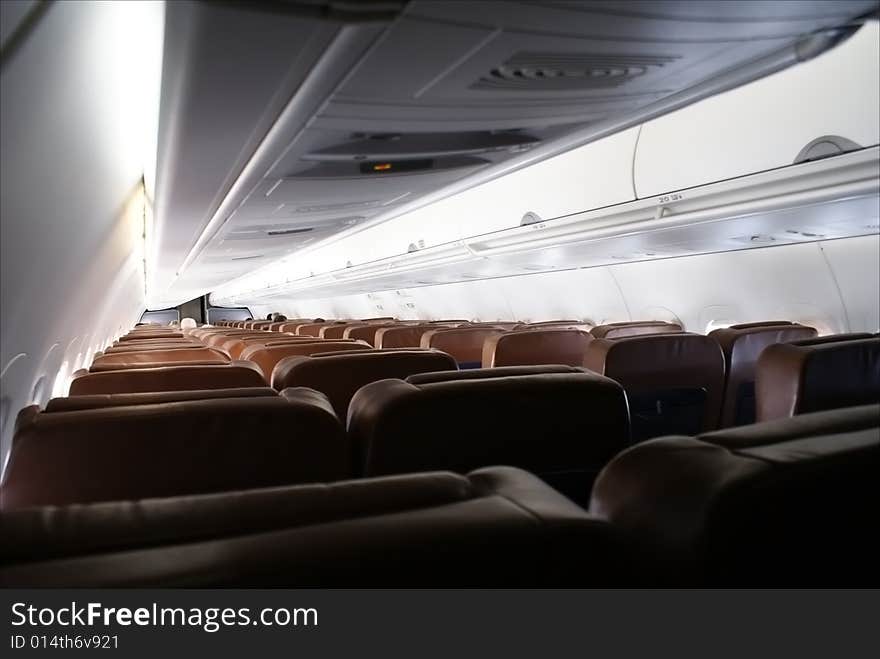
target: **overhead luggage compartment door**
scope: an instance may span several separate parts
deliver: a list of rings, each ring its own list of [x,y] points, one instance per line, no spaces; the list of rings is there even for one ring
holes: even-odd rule
[[[847,41],[812,60],[731,91],[724,93],[644,124],[639,139],[634,166],[635,187],[638,198],[651,197],[876,145],[880,142],[880,43],[878,22],[869,22]]]

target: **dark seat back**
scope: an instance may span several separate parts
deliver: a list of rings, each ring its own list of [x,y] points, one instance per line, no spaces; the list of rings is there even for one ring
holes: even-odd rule
[[[574,329],[537,329],[533,330],[509,332],[488,337],[484,342],[482,358],[483,368],[506,366],[556,364],[575,366],[583,365],[585,351],[592,338],[589,333]]]
[[[775,426],[765,442],[757,438],[764,423],[753,427],[750,443],[726,445],[710,437],[665,437],[638,445],[617,456],[597,478],[589,513],[622,529],[657,562],[655,571],[676,585],[861,585],[878,582],[880,546],[875,522],[880,516],[880,428],[874,427],[797,438]]]
[[[880,401],[880,337],[859,335],[838,335],[769,346],[763,351],[758,361],[756,371],[756,398],[757,418],[762,421],[810,412],[867,404]]]
[[[128,586],[241,586],[297,587],[362,586],[557,586],[619,584],[633,578],[633,562],[626,559],[626,547],[610,525],[589,519],[584,511],[531,475],[513,468],[495,467],[462,475],[441,472],[230,493],[6,512],[2,518],[3,542],[0,546],[0,584],[4,586]]]
[[[625,396],[620,386],[612,380],[582,371],[511,376],[472,370],[442,374],[410,377],[409,381],[385,380],[366,385],[355,394],[349,407],[348,430],[365,476],[443,469],[461,472],[491,464],[508,464],[533,471],[578,500],[585,500],[594,474],[618,451],[628,444],[628,417]]]
[[[725,357],[726,369],[724,396],[720,423],[722,427],[748,424],[755,422],[755,395],[754,391],[755,369],[759,355],[768,345],[816,337],[816,329],[786,321],[766,321],[753,323],[739,324],[715,330],[708,334],[720,344]]]
[[[403,379],[411,375],[424,372],[457,370],[456,361],[449,355],[440,351],[414,350],[364,351],[307,356],[297,356],[284,358],[274,367],[272,385],[277,390],[299,386],[311,388],[326,394],[340,419],[346,419],[351,399],[360,387],[378,380],[393,378]]]
[[[616,339],[596,339],[587,346],[584,364],[587,368],[611,378],[621,384],[627,392],[632,423],[632,435],[635,442],[667,434],[693,434],[717,428],[720,411],[724,378],[724,358],[717,341],[702,335],[682,333],[670,334],[639,335]]]
[[[243,387],[265,387],[267,383],[260,370],[253,363],[237,361],[226,364],[194,365],[176,365],[157,367],[130,369],[92,373],[82,370],[74,374],[69,391],[70,395],[106,394],[173,391],[234,388]]]
[[[323,395],[307,389],[291,389],[280,396],[216,399],[42,413],[26,407],[17,426],[0,499],[3,509],[168,496],[342,479],[348,476],[351,457],[341,423]]]

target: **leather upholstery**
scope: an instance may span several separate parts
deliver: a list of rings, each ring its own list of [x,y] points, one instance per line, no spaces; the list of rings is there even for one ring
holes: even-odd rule
[[[414,384],[420,376],[411,376],[410,381],[383,380],[361,387],[349,405],[348,430],[365,476],[443,469],[461,472],[492,464],[506,464],[527,469],[543,476],[575,499],[585,500],[594,473],[629,442],[628,406],[622,388],[612,380],[580,370],[575,372],[492,377],[496,374],[483,372],[484,377],[468,376],[477,371],[449,372],[447,381],[438,381],[440,374],[431,374],[429,383]]]
[[[375,335],[375,347],[383,349],[416,348],[420,347],[421,343],[421,339],[424,334],[437,328],[437,324],[420,324],[416,325],[401,325],[397,326],[380,328]]]
[[[725,356],[726,373],[723,404],[720,423],[722,427],[752,423],[755,419],[754,392],[755,367],[760,353],[769,345],[814,337],[818,334],[814,328],[786,321],[766,321],[762,322],[739,324],[712,331],[708,335],[718,341]]]
[[[234,398],[261,397],[278,395],[277,391],[269,387],[239,388],[154,392],[78,395],[52,398],[47,404],[43,412],[59,412],[98,408],[186,401],[193,400],[204,400],[218,398]]]
[[[506,377],[526,375],[538,375],[550,373],[584,373],[584,368],[561,365],[529,365],[525,366],[514,366],[439,372],[432,372],[410,375],[405,380],[411,384],[418,385],[440,382]]]
[[[576,366],[582,366],[586,347],[592,340],[591,334],[573,329],[555,329],[555,328],[505,333],[487,338],[484,343],[482,357],[482,367],[522,365],[557,364]]]
[[[180,331],[166,332],[164,331],[160,332],[130,332],[127,334],[120,337],[119,341],[124,342],[145,339],[180,339],[184,338],[184,334]]]
[[[195,347],[191,348],[172,348],[165,350],[153,350],[113,354],[104,354],[94,360],[89,370],[95,372],[125,368],[140,368],[147,367],[152,364],[159,364],[175,362],[224,363],[230,362],[228,356],[218,350],[205,347]]]
[[[342,339],[345,330],[349,327],[362,324],[363,323],[347,322],[343,322],[339,323],[325,323],[319,330],[318,335],[320,338],[336,340]]]
[[[269,346],[250,346],[244,349],[241,355],[241,359],[253,362],[262,372],[267,382],[271,382],[273,371],[278,362],[286,357],[299,356],[306,356],[319,353],[330,352],[338,352],[350,350],[362,350],[371,346],[363,342],[353,341],[328,341],[316,338],[314,342],[300,342]]]
[[[755,424],[720,430],[699,435],[700,440],[734,449],[788,441],[794,439],[813,436],[843,433],[870,428],[880,428],[880,403],[875,404],[802,414],[794,417],[781,418]]]
[[[84,371],[73,376],[69,391],[70,395],[108,394],[237,388],[238,387],[265,387],[267,383],[260,370],[253,363],[238,361],[226,364],[198,365],[175,365],[159,367],[131,369],[91,373]]]
[[[456,328],[445,328],[431,330],[422,335],[420,344],[422,348],[433,348],[451,354],[460,365],[469,365],[480,366],[482,361],[483,345],[486,339],[500,334],[503,330],[495,328],[465,326]]]
[[[127,342],[122,344],[106,348],[101,354],[115,354],[157,350],[181,349],[205,347],[200,342],[187,342],[169,343],[153,344],[138,342]]]
[[[854,338],[849,335],[839,335],[770,346],[760,355],[756,370],[756,407],[758,420],[762,421],[809,412],[859,405],[880,401],[880,337]]]
[[[298,336],[315,337],[319,337],[320,330],[329,324],[333,324],[335,323],[321,322],[316,323],[308,323],[297,325],[296,333]]]
[[[619,536],[608,524],[591,520],[584,511],[529,474],[513,468],[493,467],[462,476],[442,472],[323,484],[171,498],[6,512],[0,522],[5,542],[0,547],[0,582],[1,586],[290,586],[514,586],[618,584],[633,577]]]
[[[209,347],[219,348],[230,339],[235,338],[243,338],[256,337],[263,338],[267,336],[267,333],[253,330],[233,330],[214,333],[202,337],[202,341]],[[276,337],[285,336],[293,336],[288,334],[279,334],[274,333],[270,336]]]
[[[695,583],[715,585],[861,585],[878,582],[880,546],[875,522],[880,516],[880,430],[876,427],[827,435],[816,435],[742,447],[729,447],[691,437],[666,437],[637,445],[618,455],[597,478],[589,510],[592,515],[616,525],[655,558],[657,572],[676,585]]]
[[[600,325],[592,328],[591,333],[595,338],[605,338],[612,339],[649,334],[667,333],[669,332],[676,333],[681,332],[683,328],[679,324],[662,321],[628,321]]]
[[[371,346],[376,346],[376,335],[379,329],[386,327],[395,327],[399,325],[395,324],[387,324],[379,322],[372,322],[355,325],[351,325],[346,328],[343,333],[343,338],[348,338],[367,342]]]
[[[297,336],[275,332],[269,333],[265,332],[260,336],[246,336],[230,337],[218,346],[220,350],[227,354],[232,360],[239,359],[245,348],[256,345],[261,346],[274,345],[290,343],[298,343],[310,341],[314,341],[314,337]]]
[[[375,381],[390,378],[405,378],[412,374],[435,371],[457,370],[456,361],[446,353],[435,351],[395,351],[378,351],[342,353],[335,353],[319,356],[307,356],[287,357],[278,362],[273,372],[272,386],[279,390],[289,387],[302,386],[320,391],[326,395],[340,419],[346,419],[350,400],[360,387]]]
[[[290,389],[277,396],[187,401],[36,414],[17,429],[0,498],[4,509],[126,499],[136,499],[341,479],[348,475],[350,453],[342,426],[323,394],[306,389]]]
[[[638,441],[661,434],[708,431],[718,428],[725,371],[724,357],[718,342],[706,336],[684,333],[632,336],[615,339],[596,339],[587,346],[584,367],[618,381],[627,390],[633,419],[633,440]]]

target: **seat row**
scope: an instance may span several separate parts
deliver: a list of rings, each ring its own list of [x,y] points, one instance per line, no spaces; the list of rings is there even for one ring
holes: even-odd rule
[[[485,332],[483,351],[490,346],[496,355],[501,347],[514,365],[553,364],[583,365],[622,384],[629,397],[634,439],[640,440],[672,432],[693,433],[834,406],[828,402],[835,394],[854,403],[876,400],[880,392],[880,338],[865,333],[817,337],[815,329],[781,321],[734,326],[705,336],[667,329],[660,333],[646,333],[649,322],[597,327],[590,334],[577,329],[536,329],[515,332],[471,327],[435,329],[422,336],[422,351],[434,352],[430,357],[415,350],[373,349],[364,339],[326,339],[271,332],[206,327],[189,331],[189,340],[201,347],[167,347],[149,343],[138,353],[128,349],[144,341],[124,341],[95,360],[89,373],[76,372],[70,394],[129,392],[185,387],[175,381],[182,377],[188,389],[203,381],[205,387],[271,385],[279,390],[292,386],[313,386],[330,394],[336,411],[344,418],[349,398],[362,385],[383,377],[402,377],[427,370],[449,370],[466,365],[461,358]],[[228,365],[215,384],[193,377],[193,369],[167,369],[168,364]],[[835,364],[851,361],[844,379],[835,376]],[[137,366],[150,366],[151,373],[121,373]],[[314,360],[342,352],[348,353],[348,358]],[[830,391],[814,394],[822,382],[830,382]],[[794,352],[802,355],[802,359],[779,358]],[[779,402],[777,394],[785,390],[787,402]],[[818,395],[822,403],[809,403],[812,395]],[[812,373],[810,380],[801,382],[803,373]],[[756,380],[764,383],[756,397]]]
[[[238,469],[242,464],[262,478],[282,468],[279,484],[329,478],[317,465],[332,465],[333,479],[441,469],[460,471],[501,463],[532,470],[579,502],[588,497],[594,474],[614,455],[632,443],[669,433],[696,434],[713,428],[705,423],[707,392],[718,392],[720,378],[713,384],[700,369],[674,371],[676,378],[639,380],[576,367],[557,365],[458,370],[451,356],[434,350],[386,351],[369,349],[287,357],[274,369],[273,388],[266,387],[260,369],[250,362],[99,371],[76,379],[72,396],[51,400],[42,412],[34,405],[20,413],[3,493],[3,505],[62,502],[81,491],[104,498],[167,495],[165,490],[130,491],[138,477],[105,480],[99,476],[108,464],[129,465],[134,472],[148,466],[169,475],[181,470],[174,488],[214,450],[230,458],[213,462],[204,469],[232,469],[233,478],[217,475],[218,490],[240,486]],[[757,405],[764,416],[786,416],[880,401],[880,337],[825,337],[767,347],[758,363]],[[151,452],[159,436],[170,442],[185,427],[201,441],[175,444],[179,459],[170,467],[164,454]],[[274,447],[238,459],[244,437],[249,449],[265,441]],[[672,356],[689,367],[695,362],[681,350]],[[635,369],[646,356],[637,354],[622,365]],[[294,472],[283,471],[283,454],[286,450]],[[301,421],[316,416],[333,429]],[[160,487],[163,480],[144,479],[144,487]],[[643,336],[637,345],[650,345],[658,335]],[[260,469],[261,460],[268,460],[272,468]],[[54,499],[57,488],[65,488],[60,499]],[[108,455],[106,464],[91,456]],[[91,488],[109,488],[96,495]]]
[[[6,510],[0,516],[0,585],[5,587],[210,586],[410,586],[780,585],[877,585],[880,544],[875,528],[880,506],[880,405],[811,414],[697,436],[666,437],[634,446],[618,454],[600,473],[588,505],[580,507],[529,473],[513,467],[493,466],[463,473],[443,471],[201,494],[169,494],[156,498]],[[145,464],[139,481],[177,482],[203,492],[216,486],[217,470],[204,463],[177,469],[183,446],[195,441],[218,453],[217,462],[238,467],[240,485],[255,477],[258,469],[298,469],[296,465],[273,466],[271,458],[289,458],[294,441],[281,448],[280,423],[291,432],[276,410],[296,408],[296,414],[337,440],[330,411],[320,414],[298,391],[288,397],[254,397],[250,427],[236,448],[214,446],[206,435],[188,435],[204,425],[222,427],[228,401],[201,401],[200,423],[176,432],[173,420],[165,428],[174,438],[152,435],[154,459]],[[92,454],[106,468],[101,478],[123,482],[115,462]],[[269,453],[259,466],[253,460],[265,451]]]

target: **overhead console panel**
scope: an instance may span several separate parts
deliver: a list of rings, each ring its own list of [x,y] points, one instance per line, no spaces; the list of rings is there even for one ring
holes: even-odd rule
[[[317,3],[328,11],[293,11],[316,3],[294,3],[276,15],[261,7],[181,3],[174,28],[167,33],[166,56],[184,54],[183,76],[167,71],[163,95],[163,127],[157,200],[158,244],[150,267],[157,272],[151,296],[164,302],[191,298],[292,251],[330,237],[336,238],[624,129],[809,58],[834,45],[853,30],[852,21],[877,9],[874,0],[811,2],[505,2],[412,0],[397,13],[349,15],[332,8],[356,3]],[[238,40],[243,25],[247,28],[239,55],[227,56],[222,47]],[[214,141],[193,139],[207,130]],[[258,246],[270,240],[275,247],[266,251]],[[262,258],[232,261],[258,253]]]

